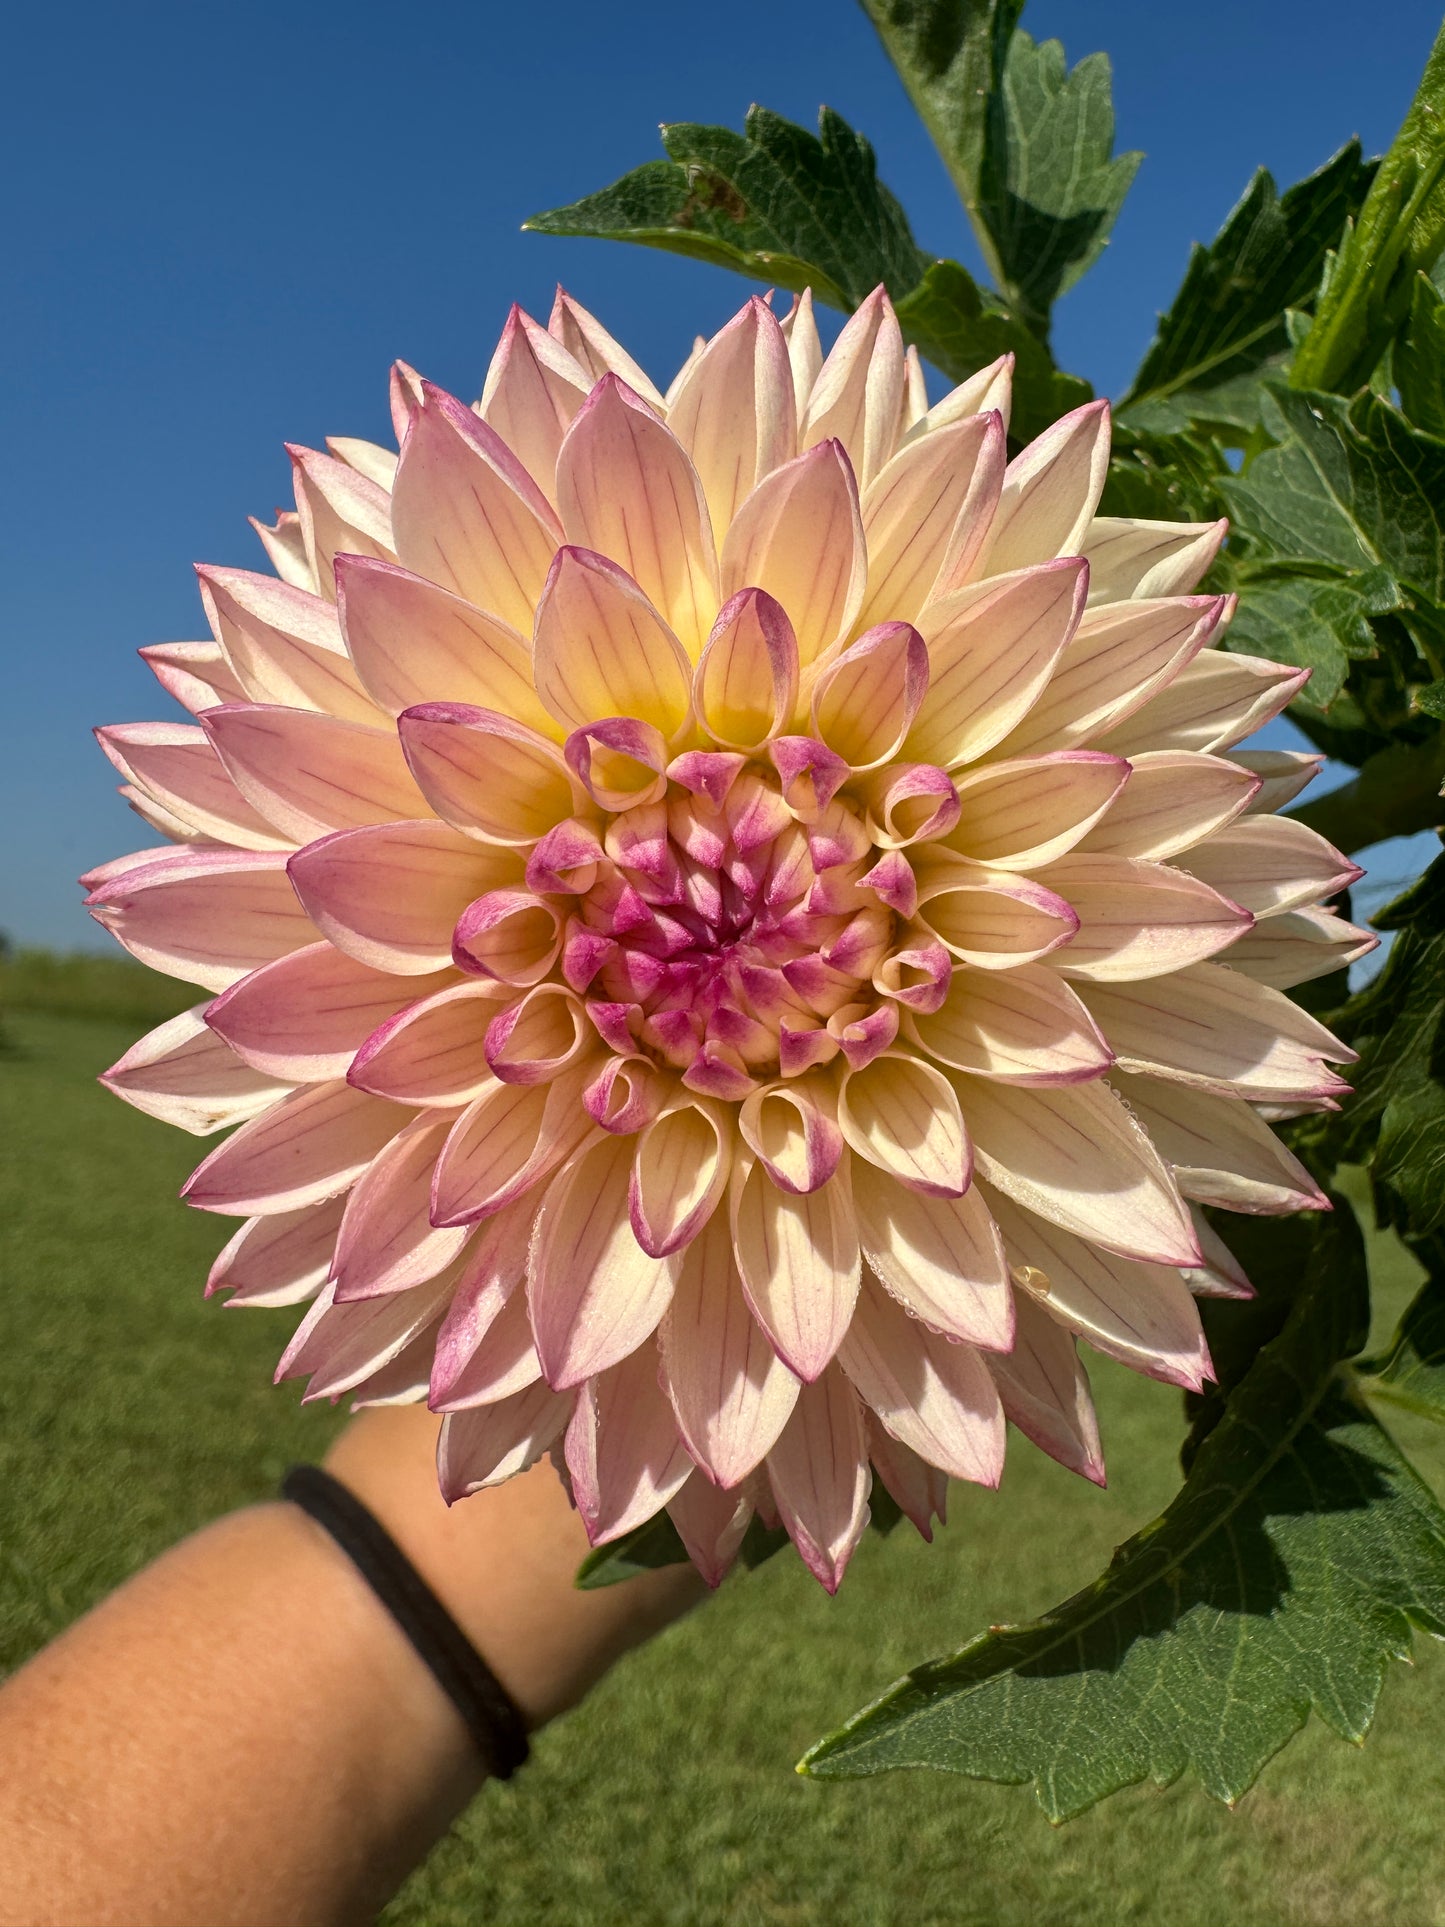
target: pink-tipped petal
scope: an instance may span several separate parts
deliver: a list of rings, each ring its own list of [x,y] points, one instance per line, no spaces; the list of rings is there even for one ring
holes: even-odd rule
[[[866,1437],[859,1400],[842,1372],[835,1368],[801,1388],[793,1414],[767,1459],[769,1481],[781,1518],[805,1564],[829,1593],[835,1593],[868,1521],[869,1474]]]

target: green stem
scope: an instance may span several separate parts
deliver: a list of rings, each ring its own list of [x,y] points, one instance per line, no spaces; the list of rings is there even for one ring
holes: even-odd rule
[[[1408,311],[1415,275],[1432,267],[1445,243],[1445,29],[1443,25],[1432,49],[1418,90],[1395,141],[1382,161],[1357,221],[1344,237],[1316,307],[1315,318],[1294,359],[1289,382],[1297,388],[1349,394],[1367,381]]]
[[[1445,825],[1445,803],[1440,794],[1445,775],[1445,738],[1437,737],[1423,744],[1392,744],[1367,760],[1351,781],[1290,813],[1349,855],[1391,838]]]

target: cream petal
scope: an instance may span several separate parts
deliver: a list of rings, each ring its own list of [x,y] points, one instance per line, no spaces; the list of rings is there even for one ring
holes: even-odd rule
[[[734,1160],[729,1201],[735,1259],[749,1306],[784,1363],[807,1384],[819,1378],[841,1342],[859,1289],[860,1259],[845,1162],[826,1185],[803,1196],[779,1190],[760,1161],[744,1154]]]
[[[566,1458],[573,1496],[592,1544],[597,1545],[616,1539],[661,1511],[684,1484],[695,1468],[678,1434],[673,1412],[658,1385],[658,1360],[655,1346],[648,1343],[580,1388],[566,1437]]]
[[[1244,750],[1231,750],[1230,763],[1241,767],[1259,779],[1259,787],[1248,805],[1250,813],[1269,814],[1281,811],[1318,775],[1325,758],[1316,752]]]
[[[568,430],[557,461],[557,497],[566,542],[607,556],[637,584],[696,661],[718,608],[717,567],[711,524],[698,475],[681,444],[650,407],[614,375],[602,378]]]
[[[974,1142],[977,1171],[997,1190],[1038,1217],[1123,1256],[1174,1266],[1197,1262],[1198,1252],[1191,1219],[1168,1167],[1121,1100],[1102,1082],[1024,1089],[971,1077],[959,1079],[963,1113]]]
[[[1000,501],[985,544],[973,567],[974,576],[1005,574],[1063,556],[1077,556],[1104,485],[1111,448],[1110,410],[1106,401],[1094,401],[1067,413],[1015,457],[1006,470]]]
[[[913,1189],[943,1197],[960,1197],[968,1187],[972,1165],[971,1149],[954,1088],[938,1069],[904,1050],[884,1050],[864,1066],[845,1071],[837,1086],[838,1125],[855,1155]]]
[[[853,471],[840,444],[829,439],[773,472],[744,500],[725,536],[720,562],[722,595],[729,598],[748,586],[762,588],[782,606],[794,627],[800,664],[804,670],[854,628],[865,590],[867,555]]]
[[[1099,737],[1150,704],[1151,697],[1180,675],[1216,633],[1226,609],[1225,598],[1183,597],[1163,600],[1119,603],[1085,610],[1072,640],[1059,658],[1040,699],[998,750],[1003,757],[1065,749],[1084,743],[1122,755],[1128,753],[1113,742],[1101,743]],[[1143,750],[1163,746],[1135,733],[1127,739]]]
[[[361,963],[325,942],[309,945],[256,970],[224,992],[208,1007],[206,1020],[211,1029],[248,1064],[276,1078],[309,1083],[345,1077],[358,1051],[372,1034],[403,1007],[454,980],[450,972],[427,978],[403,977]]]
[[[1081,552],[1090,563],[1090,604],[1189,594],[1208,571],[1228,531],[1228,520],[1196,524],[1096,516],[1083,536]]]
[[[164,1022],[139,1040],[99,1078],[114,1094],[141,1111],[199,1136],[237,1125],[265,1110],[291,1089],[291,1083],[261,1071],[240,1059],[206,1024],[207,1005],[200,1005]]]
[[[537,1383],[542,1376],[529,1318],[525,1292],[514,1287],[483,1320],[477,1320],[478,1300],[486,1298],[486,1288],[465,1307],[471,1318],[457,1319],[466,1291],[465,1275],[438,1335],[435,1360],[430,1378],[428,1401],[434,1411],[451,1412],[497,1403]],[[471,1347],[455,1369],[450,1369],[463,1321],[474,1329],[467,1334]],[[525,1273],[525,1230],[521,1228],[518,1278]],[[447,1369],[440,1371],[449,1326],[453,1343]],[[469,1256],[467,1276],[472,1269]]]
[[[1077,559],[1068,558],[956,591],[928,606],[918,619],[929,649],[930,685],[905,747],[908,757],[950,769],[972,761],[1003,742],[1034,706],[1077,625],[1086,593],[1087,570]]]
[[[1255,774],[1221,758],[1183,751],[1143,752],[1131,759],[1129,781],[1106,815],[1078,845],[1081,851],[1158,861],[1178,854],[1232,821],[1251,805],[1260,781]]]
[[[974,861],[1027,872],[1049,862],[1078,845],[1118,802],[1131,774],[1128,762],[1093,751],[1076,749],[994,763],[960,774],[955,783],[961,811],[957,825],[941,839],[945,846]]]
[[[735,1137],[731,1111],[707,1097],[689,1095],[648,1126],[638,1140],[629,1193],[630,1223],[641,1248],[659,1258],[686,1247],[710,1220],[725,1192],[732,1166]]]
[[[212,640],[154,644],[141,647],[138,652],[168,695],[193,714],[220,703],[245,700],[245,692],[231,669],[218,642]]]
[[[432,1222],[441,1225],[475,1222],[496,1213],[539,1183],[594,1133],[591,1121],[580,1102],[588,1071],[582,1065],[546,1085],[514,1085],[495,1079],[458,1117],[438,1159],[431,1206]]]
[[[327,436],[326,441],[327,452],[388,493],[394,478],[398,455],[381,445],[362,438]]]
[[[498,1402],[447,1414],[443,1419],[438,1449],[438,1473],[443,1496],[450,1504],[477,1491],[506,1482],[540,1459],[563,1433],[573,1410],[574,1395],[555,1393],[541,1380],[523,1390]]]
[[[392,729],[377,729],[304,710],[248,704],[221,707],[205,712],[204,727],[229,776],[256,810],[296,843],[304,843],[338,830],[355,829],[379,822],[416,819],[426,808]]]
[[[864,625],[897,618],[913,621],[930,600],[962,586],[987,534],[999,501],[1006,462],[1005,433],[1000,415],[971,415],[923,437],[908,439],[866,490],[860,505],[868,552],[868,587],[860,619]]]
[[[749,1498],[714,1486],[700,1472],[695,1472],[676,1493],[666,1509],[696,1569],[710,1588],[716,1588],[732,1566],[755,1510]]]
[[[1176,1270],[1156,1263],[1134,1262],[1073,1235],[1000,1197],[992,1201],[1019,1284],[1061,1324],[1086,1338],[1095,1348],[1152,1377],[1198,1392],[1212,1370],[1195,1302]]]
[[[817,1190],[832,1178],[842,1154],[843,1140],[836,1117],[836,1094],[830,1078],[819,1075],[805,1075],[762,1086],[744,1098],[737,1115],[738,1133],[778,1188],[801,1196]]]
[[[406,1110],[337,1082],[303,1087],[242,1127],[204,1160],[183,1186],[182,1196],[196,1208],[239,1216],[268,1216],[320,1202],[350,1188],[386,1143],[409,1121]]]
[[[578,547],[564,547],[556,553],[537,612],[533,670],[539,697],[550,714],[570,732],[603,718],[627,716],[650,722],[671,739],[681,730],[690,712],[692,668],[680,643],[634,580],[606,556]]]
[[[865,1426],[869,1456],[875,1476],[928,1544],[933,1540],[933,1521],[946,1522],[947,1474],[932,1466],[887,1433],[873,1414],[865,1411]]]
[[[794,295],[792,308],[779,324],[788,348],[794,388],[796,418],[801,422],[823,361],[823,351],[815,317],[812,290],[808,288]]]
[[[549,1183],[536,1217],[529,1261],[528,1296],[538,1353],[548,1382],[558,1388],[574,1387],[625,1357],[653,1334],[671,1298],[679,1260],[651,1258],[635,1241],[628,1218],[628,1191],[633,1148],[627,1139],[604,1134],[597,1142],[582,1145]]]
[[[814,686],[811,709],[812,731],[855,770],[874,769],[895,759],[924,699],[929,677],[929,651],[919,632],[906,622],[885,622],[868,631],[823,670]]]
[[[920,852],[915,864],[919,883],[920,923],[960,961],[982,969],[1004,969],[1035,961],[1067,943],[1078,927],[1078,920],[1066,900],[1034,879],[972,863],[931,845]]]
[[[223,1290],[231,1294],[226,1305],[271,1308],[307,1302],[326,1284],[345,1200],[337,1198],[291,1213],[247,1219],[223,1248],[211,1268],[206,1287],[207,1298]]]
[[[288,867],[295,893],[323,935],[357,961],[402,974],[426,975],[451,965],[453,928],[464,909],[487,890],[520,880],[522,862],[510,851],[488,848],[436,820],[375,825],[322,838],[293,856]]]
[[[362,685],[344,647],[334,606],[317,596],[267,576],[230,568],[196,567],[202,600],[211,628],[245,700],[315,710],[341,719],[374,725],[384,720]]]
[[[719,1485],[733,1487],[754,1470],[774,1444],[796,1403],[799,1381],[779,1359],[748,1308],[734,1264],[731,1238],[725,1218],[716,1215],[690,1244],[682,1260],[674,1296],[660,1328],[663,1379],[682,1436],[694,1458]]]
[[[189,831],[240,848],[258,850],[290,849],[294,842],[282,835],[246,801],[218,758],[202,727],[163,722],[105,726],[94,731],[105,755],[129,783]]]
[[[90,913],[140,962],[213,991],[222,990],[252,970],[315,940],[317,934],[288,881],[286,854],[200,849],[162,852],[106,877],[85,900]]]
[[[563,436],[588,395],[595,377],[555,338],[514,304],[511,310],[485,380],[477,412],[515,454],[546,497],[555,507],[555,467]]]
[[[400,746],[414,782],[428,805],[455,829],[501,845],[529,847],[586,801],[556,744],[527,725],[494,710],[452,702],[418,703],[398,719]]]
[[[742,751],[756,750],[786,729],[798,697],[799,665],[797,641],[785,610],[762,589],[746,588],[731,597],[720,612],[695,672],[692,701],[699,719],[714,741],[726,748]]]
[[[776,318],[763,300],[754,296],[691,363],[668,399],[667,423],[695,464],[715,531],[726,531],[741,501],[764,476],[796,455],[797,425],[788,347]]]
[[[1255,1291],[1237,1258],[1210,1224],[1199,1206],[1191,1206],[1201,1249],[1201,1262],[1196,1266],[1183,1268],[1179,1275],[1195,1297],[1219,1297],[1244,1301],[1255,1297]]]
[[[959,1198],[923,1194],[903,1186],[877,1167],[859,1159],[853,1166],[853,1193],[861,1246],[868,1265],[886,1291],[914,1317],[941,1335],[991,1350],[1007,1350],[1014,1338],[1012,1299],[1000,1236],[975,1186]]]
[[[911,428],[905,438],[908,443],[933,434],[952,423],[970,415],[998,412],[1007,430],[1011,414],[1012,385],[1015,357],[1010,352],[982,368],[951,390]]]
[[[1081,1083],[1105,1074],[1114,1060],[1111,1051],[1078,995],[1047,965],[1022,965],[1005,972],[956,970],[946,998],[934,1013],[906,1009],[902,1017],[902,1034],[940,1063],[992,1080],[1021,1085]]]
[[[268,526],[254,516],[247,518],[259,539],[276,574],[282,582],[316,595],[318,587],[315,571],[309,558],[299,516],[296,512],[278,509],[275,526]]]
[[[651,407],[661,412],[665,405],[662,397],[640,366],[590,312],[559,287],[549,319],[548,331],[587,372],[593,385],[609,373],[618,377]]]
[[[1123,1068],[1161,1076],[1221,1095],[1285,1102],[1335,1096],[1349,1088],[1328,1066],[1353,1061],[1354,1054],[1282,993],[1225,966],[1205,963],[1142,983],[1085,985],[1082,993]]]
[[[1311,907],[1263,919],[1230,948],[1229,966],[1260,983],[1286,990],[1339,970],[1375,951],[1380,939],[1323,909]]]
[[[346,1077],[356,1087],[402,1103],[441,1107],[468,1103],[492,1087],[495,1078],[486,1061],[486,1035],[499,1010],[516,994],[511,988],[484,980],[455,983],[428,995],[433,979],[402,979],[419,992],[416,1000],[403,1006],[370,1033],[356,1052]]]
[[[560,953],[563,933],[562,916],[556,907],[522,886],[493,890],[466,907],[457,923],[452,944],[452,959],[461,969],[519,987],[531,987],[549,974]]]
[[[424,405],[413,414],[404,444],[391,501],[397,558],[403,566],[484,609],[523,634],[530,632],[535,606],[562,533],[554,511],[522,465],[492,429],[456,399],[424,383]]]
[[[784,1525],[808,1568],[830,1594],[835,1593],[868,1521],[869,1473],[866,1436],[859,1402],[846,1378],[836,1368],[801,1388],[794,1412],[767,1460],[769,1483]]]
[[[1053,961],[1066,976],[1091,981],[1138,981],[1197,963],[1221,951],[1251,926],[1250,913],[1214,890],[1170,866],[1121,857],[1073,853],[1043,868],[1038,880],[1065,897],[1080,919],[1079,929]]]
[[[393,717],[419,703],[438,701],[468,703],[508,715],[546,735],[559,736],[560,731],[534,692],[529,641],[504,622],[417,575],[390,564],[343,556],[337,566],[338,608],[342,630],[358,674],[381,709]]]
[[[363,554],[393,560],[390,499],[387,490],[335,457],[288,443],[301,533],[309,563],[322,597],[334,601],[333,563],[337,553]]]
[[[346,1305],[334,1303],[334,1287],[329,1285],[318,1295],[277,1366],[276,1381],[310,1375],[305,1400],[334,1399],[367,1383],[396,1360],[435,1321],[452,1288],[451,1275],[445,1274],[415,1291]]]
[[[1008,1355],[990,1355],[985,1361],[997,1384],[1006,1418],[1052,1458],[1098,1485],[1105,1485],[1103,1452],[1087,1376],[1077,1354],[1074,1336],[1025,1291],[1016,1295],[1017,1328],[1014,1346]]]
[[[892,456],[901,424],[905,384],[904,350],[901,331],[885,289],[880,286],[861,303],[846,323],[816,377],[799,426],[799,447],[805,451],[830,438],[840,443],[862,485],[866,488]]]
[[[1226,751],[1279,714],[1305,685],[1310,672],[1210,648],[1188,662],[1159,694],[1099,740],[1098,746],[1131,757],[1136,750],[1172,749],[1209,752]]]
[[[433,1171],[451,1125],[450,1115],[437,1120],[424,1115],[398,1134],[378,1153],[349,1195],[338,1238],[332,1270],[337,1304],[402,1292],[433,1278],[457,1260],[471,1235],[471,1227],[433,1227],[428,1217]]]
[[[528,1085],[547,1082],[576,1065],[595,1048],[595,1035],[580,1000],[564,986],[550,982],[534,988],[493,1016],[485,1038],[486,1059],[494,1074],[505,1082]]]
[[[992,1487],[1000,1482],[1005,1456],[1005,1420],[999,1394],[982,1354],[970,1346],[937,1335],[899,1308],[874,1281],[865,1280],[853,1321],[839,1351],[838,1363],[887,1431],[926,1461],[953,1477]]]
[[[1304,823],[1286,817],[1248,816],[1210,835],[1177,859],[1178,866],[1259,917],[1268,918],[1323,901],[1359,878],[1364,871]]]
[[[1328,1201],[1304,1166],[1293,1156],[1246,1101],[1216,1095],[1164,1080],[1124,1075],[1115,1087],[1130,1105],[1162,1155],[1172,1165],[1183,1195],[1199,1203],[1256,1215],[1280,1215],[1308,1209],[1329,1209]]]

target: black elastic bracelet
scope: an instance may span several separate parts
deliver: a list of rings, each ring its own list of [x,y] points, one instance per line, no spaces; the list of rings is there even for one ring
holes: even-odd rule
[[[457,1709],[491,1777],[507,1779],[528,1759],[530,1749],[525,1724],[517,1706],[435,1593],[374,1515],[343,1485],[318,1465],[292,1465],[281,1482],[281,1496],[299,1507],[321,1526],[348,1556],[394,1619]]]

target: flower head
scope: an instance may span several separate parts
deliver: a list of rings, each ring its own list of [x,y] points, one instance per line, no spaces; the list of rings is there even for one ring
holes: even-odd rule
[[[364,441],[293,450],[297,507],[260,532],[276,574],[199,570],[213,640],[144,650],[161,684],[199,720],[100,730],[133,808],[177,847],[120,858],[88,876],[90,909],[138,958],[201,986],[206,1000],[141,1041],[105,1077],[121,1097],[200,1134],[239,1125],[187,1183],[192,1204],[245,1219],[210,1276],[237,1303],[310,1305],[280,1367],[316,1396],[428,1400],[444,1417],[439,1474],[449,1499],[502,1480],[552,1449],[598,1543],[667,1508],[701,1571],[720,1578],[752,1516],[782,1520],[814,1574],[835,1588],[862,1529],[875,1476],[927,1536],[949,1477],[997,1483],[1007,1418],[1065,1465],[1100,1481],[1103,1458],[1075,1338],[1168,1382],[1197,1388],[1211,1371],[1193,1296],[1249,1289],[1197,1206],[1275,1214],[1325,1203],[1268,1120],[1335,1102],[1348,1052],[1282,992],[1363,952],[1373,941],[1319,906],[1358,872],[1308,828],[1269,815],[1312,776],[1316,758],[1233,748],[1297,692],[1302,672],[1217,650],[1230,600],[1195,592],[1225,529],[1096,516],[1110,446],[1107,405],[1089,403],[1008,459],[1009,363],[989,366],[933,407],[881,289],[823,357],[806,295],[783,322],[755,298],[660,393],[596,320],[562,294],[546,329],[514,310],[474,409],[398,367],[391,390],[400,457]]]

